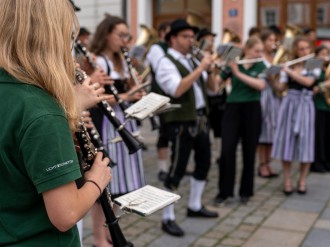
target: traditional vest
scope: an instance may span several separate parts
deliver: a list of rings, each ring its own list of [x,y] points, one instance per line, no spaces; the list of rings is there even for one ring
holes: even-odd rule
[[[172,122],[176,122],[195,121],[197,116],[195,105],[195,97],[194,92],[192,87],[187,91],[179,98],[174,98],[164,93],[158,85],[159,84],[155,83],[155,92],[166,96],[171,98],[170,103],[175,104],[180,104],[181,108],[162,114],[162,116],[166,123]],[[171,55],[167,54],[166,57],[171,60],[178,70],[182,78],[183,78],[190,74],[190,71],[186,69],[186,67],[172,57]],[[206,106],[206,111],[208,114],[208,110],[206,94],[206,88],[202,74],[199,79],[201,83],[200,84],[203,93],[204,99]]]

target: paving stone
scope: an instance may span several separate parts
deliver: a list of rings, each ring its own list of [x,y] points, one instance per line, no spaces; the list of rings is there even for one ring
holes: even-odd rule
[[[258,225],[259,224],[264,220],[264,217],[263,216],[259,216],[254,215],[250,216],[243,220],[245,221],[242,221],[246,224]]]
[[[220,239],[206,238],[199,238],[194,244],[195,246],[210,247],[215,245],[219,240]]]
[[[184,231],[187,233],[192,234],[199,235],[206,232],[217,224],[217,220],[215,219],[206,219],[192,218],[188,218],[179,225],[184,229]]]
[[[303,240],[305,235],[303,233],[280,230],[275,229],[259,228],[246,243],[241,246],[246,247],[298,247],[301,243]]]
[[[309,233],[307,237],[303,243],[301,247],[329,247],[330,241],[330,230],[321,229],[317,229],[315,228]]]
[[[325,219],[326,219],[330,220],[330,208],[329,207],[325,209],[320,218]]]
[[[328,230],[330,230],[330,220],[319,219],[319,221],[318,219],[314,226],[314,228],[320,228]]]
[[[221,239],[229,233],[227,233],[223,232],[212,229],[212,230],[208,232],[204,235],[205,237],[214,238]]]
[[[149,247],[179,247],[188,246],[190,245],[196,240],[197,236],[193,235],[189,235],[187,234],[183,237],[175,237],[167,235],[163,235],[152,242],[147,246]]]
[[[305,197],[295,194],[289,197],[283,196],[282,187],[283,177],[268,180],[255,177],[255,195],[247,205],[241,205],[238,196],[229,199],[225,206],[213,207],[213,200],[218,191],[218,167],[215,163],[215,159],[219,156],[220,144],[214,141],[217,146],[212,151],[212,164],[202,201],[205,206],[220,213],[220,217],[214,220],[187,218],[186,213],[189,198],[190,186],[190,176],[185,176],[180,185],[178,192],[181,196],[180,200],[175,206],[176,221],[186,232],[185,236],[181,238],[168,235],[161,230],[162,210],[157,212],[146,218],[132,214],[122,217],[119,223],[126,238],[134,243],[136,247],[231,247],[235,246],[260,247],[308,247],[317,247],[330,246],[330,173],[323,175],[311,173],[308,178],[308,193]],[[141,133],[145,137],[144,141],[149,149],[143,153],[145,172],[147,183],[163,189],[163,185],[157,178],[155,143],[158,135],[151,132],[147,121],[141,128]],[[89,212],[84,219],[84,247],[91,247],[93,243],[92,226],[92,220]],[[240,182],[242,165],[241,144],[237,150],[237,166],[236,183]],[[294,164],[292,172],[293,182],[297,181],[299,165]],[[281,171],[281,163],[276,161],[271,164],[277,171]],[[193,169],[194,162],[191,156],[188,169]],[[235,185],[235,195],[238,195],[239,186]]]
[[[221,243],[226,245],[233,246],[238,246],[242,245],[245,241],[241,239],[233,238],[226,238],[222,241],[221,242]]]
[[[240,231],[245,231],[251,233],[254,231],[255,231],[256,227],[256,226],[254,225],[243,224],[239,226],[237,230]]]
[[[232,238],[237,238],[246,240],[252,233],[247,231],[240,231],[236,230],[234,231],[231,233],[230,233],[229,237]]]
[[[231,232],[232,230],[236,228],[236,226],[224,224],[222,221],[220,224],[214,227],[214,229],[215,229],[222,232],[227,233]]]
[[[312,201],[308,199],[304,198],[294,199],[296,198],[288,198],[280,207],[280,208],[293,210],[300,211],[308,212],[317,213],[321,211],[325,205],[325,203],[324,202],[316,201]]]
[[[281,209],[277,209],[263,224],[263,226],[267,227],[278,228],[276,229],[289,230],[296,231],[307,232],[313,224],[318,216],[318,214],[314,213],[306,213],[289,210]]]

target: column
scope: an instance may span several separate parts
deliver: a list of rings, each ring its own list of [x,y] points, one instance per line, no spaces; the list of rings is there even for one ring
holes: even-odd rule
[[[221,43],[223,30],[223,23],[222,19],[223,11],[223,0],[212,0],[212,32],[217,34],[217,36],[215,38],[215,47],[216,47]]]
[[[256,26],[257,26],[257,0],[244,0],[244,5],[243,24],[243,43],[248,37],[248,33],[250,28]]]

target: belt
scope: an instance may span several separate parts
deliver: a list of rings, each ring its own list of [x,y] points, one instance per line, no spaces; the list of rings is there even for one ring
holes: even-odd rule
[[[197,116],[202,116],[206,115],[206,108],[204,107],[205,108],[196,109]]]

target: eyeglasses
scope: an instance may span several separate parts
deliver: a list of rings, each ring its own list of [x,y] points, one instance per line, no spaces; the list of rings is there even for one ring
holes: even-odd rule
[[[196,37],[194,35],[182,34],[178,34],[178,36],[180,36],[184,38],[185,39],[193,39]]]
[[[118,37],[125,41],[127,41],[131,40],[132,36],[128,33],[124,33],[118,32],[120,33],[115,32],[116,35],[118,35]]]

